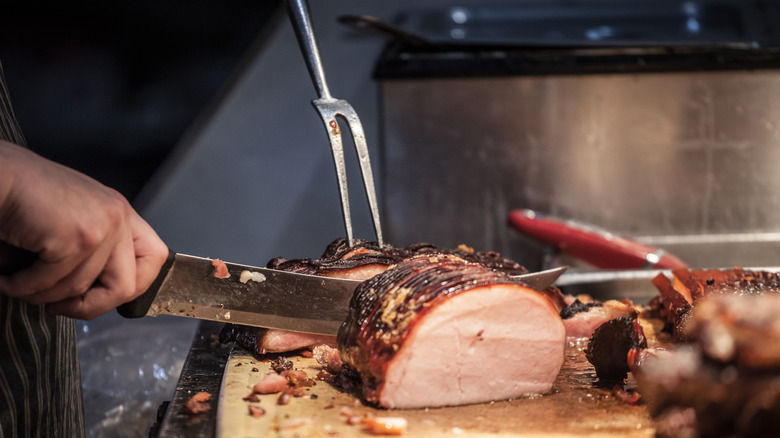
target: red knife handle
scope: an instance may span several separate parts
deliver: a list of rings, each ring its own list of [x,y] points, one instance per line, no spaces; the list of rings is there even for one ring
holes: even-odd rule
[[[688,265],[678,258],[656,247],[571,222],[546,217],[530,210],[514,210],[509,213],[509,223],[517,230],[545,244],[549,245],[602,269],[639,269],[651,267],[662,269],[688,268]]]

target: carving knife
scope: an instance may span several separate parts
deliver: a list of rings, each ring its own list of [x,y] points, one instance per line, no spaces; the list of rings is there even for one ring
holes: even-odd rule
[[[169,254],[156,279],[146,292],[134,300],[118,307],[119,314],[129,319],[146,316],[169,315],[310,333],[335,335],[348,313],[349,303],[355,289],[362,281],[301,274],[233,263],[221,262],[206,258],[176,253],[169,249]],[[0,275],[10,275],[34,262],[34,254],[6,244],[0,244]],[[515,276],[517,280],[537,290],[542,290],[553,284],[567,268],[560,267],[549,270]],[[223,264],[230,276],[218,278],[216,265]]]
[[[355,289],[362,281],[301,274],[225,262],[229,276],[225,278],[216,278],[214,260],[171,252],[153,285],[141,296],[117,309],[122,316],[129,318],[160,315],[164,314],[254,326],[320,334],[335,335],[348,314],[349,303]],[[514,277],[538,291],[552,285],[567,268],[561,267]]]

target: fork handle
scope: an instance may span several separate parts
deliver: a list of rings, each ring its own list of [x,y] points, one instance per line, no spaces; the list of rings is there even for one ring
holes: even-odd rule
[[[321,99],[330,99],[331,95],[327,83],[311,21],[308,4],[307,0],[285,0],[289,16],[291,21],[300,47],[302,51],[311,77],[317,92]]]

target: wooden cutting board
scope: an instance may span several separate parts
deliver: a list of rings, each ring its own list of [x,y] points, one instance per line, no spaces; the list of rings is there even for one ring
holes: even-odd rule
[[[644,407],[626,404],[615,397],[611,390],[594,387],[595,375],[592,367],[585,358],[581,347],[569,346],[566,351],[566,359],[551,394],[530,398],[455,407],[415,410],[383,410],[364,405],[358,398],[340,391],[328,383],[321,381],[306,390],[306,396],[291,399],[288,405],[277,405],[278,395],[259,395],[260,402],[249,402],[244,400],[252,391],[252,387],[267,374],[273,373],[269,361],[258,360],[241,347],[234,348],[225,369],[217,414],[217,438],[282,437],[324,437],[369,436],[359,425],[347,425],[341,409],[347,407],[360,414],[369,413],[378,416],[404,417],[409,424],[403,436],[442,437],[464,436],[471,437],[654,437],[653,423]],[[288,354],[296,369],[305,371],[310,378],[315,378],[322,368],[314,359]],[[266,412],[262,417],[252,417],[249,412],[249,405],[261,406]]]

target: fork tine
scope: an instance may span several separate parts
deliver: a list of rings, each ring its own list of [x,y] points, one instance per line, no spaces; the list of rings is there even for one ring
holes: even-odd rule
[[[351,219],[345,162],[341,132],[336,117],[336,112],[332,111],[332,104],[333,98],[327,99],[317,99],[311,102],[315,108],[319,112],[326,129],[329,139],[337,175],[337,179],[347,236],[350,247],[353,246],[353,233]]]
[[[383,239],[375,187],[369,154],[362,125],[353,107],[344,100],[331,98],[317,99],[312,102],[314,106],[320,114],[330,140],[337,176],[347,236],[350,246],[353,246],[353,235],[345,163],[341,130],[336,119],[337,116],[343,118],[347,123],[352,134],[362,174],[364,186],[368,200],[377,239],[379,245],[383,246]]]
[[[364,187],[368,200],[378,245],[383,246],[383,239],[375,187],[371,165],[365,136],[362,125],[356,112],[348,102],[343,101],[343,105],[349,110],[349,114],[342,114],[349,126],[353,136],[353,140],[357,153],[363,179]]]

